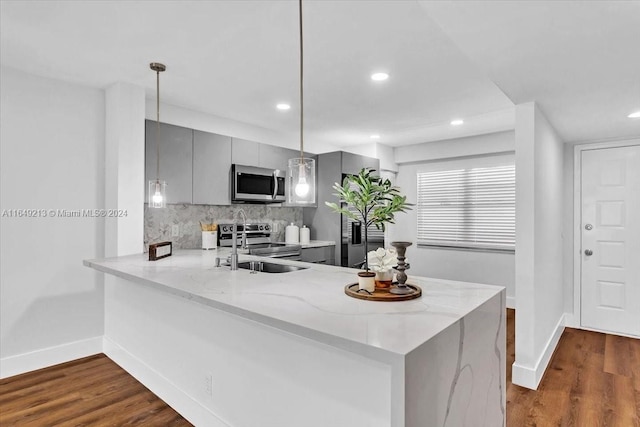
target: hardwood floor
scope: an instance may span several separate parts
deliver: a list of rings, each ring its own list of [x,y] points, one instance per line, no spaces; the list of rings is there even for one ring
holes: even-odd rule
[[[605,427],[613,426],[626,427],[640,427],[640,340],[569,328],[565,330],[537,392],[511,384],[510,367],[514,360],[514,346],[515,310],[507,310],[507,427],[529,426],[544,427],[548,426]]]
[[[121,368],[102,354],[0,380],[0,426],[40,427],[51,426],[190,426],[192,425]]]
[[[513,310],[507,311],[507,427],[535,426],[616,427],[640,427],[640,340],[566,328],[538,391],[532,391],[512,384],[510,367],[514,360],[515,340],[515,315]],[[97,355],[48,368],[0,380],[0,426],[40,427],[47,426],[192,426],[186,420],[104,355]]]

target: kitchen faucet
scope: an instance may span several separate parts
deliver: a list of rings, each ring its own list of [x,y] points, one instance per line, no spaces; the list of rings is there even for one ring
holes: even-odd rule
[[[231,270],[237,270],[238,268],[237,238],[237,215],[240,214],[242,215],[243,223],[243,227],[241,245],[241,249],[247,249],[247,239],[246,228],[247,222],[245,213],[243,209],[239,209],[233,217],[232,232],[232,252],[229,258],[229,264]]]

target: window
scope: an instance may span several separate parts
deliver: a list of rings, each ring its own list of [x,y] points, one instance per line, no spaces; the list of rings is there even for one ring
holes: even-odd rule
[[[515,247],[515,165],[449,170],[417,174],[417,239],[419,245],[487,249],[513,251]]]

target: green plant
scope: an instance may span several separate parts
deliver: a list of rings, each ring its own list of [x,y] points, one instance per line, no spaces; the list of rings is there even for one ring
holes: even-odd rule
[[[398,187],[393,186],[390,180],[373,174],[375,170],[363,167],[358,174],[345,176],[342,185],[335,183],[333,187],[336,196],[340,199],[341,205],[331,202],[325,202],[326,205],[336,212],[342,214],[355,221],[360,221],[364,224],[365,268],[369,272],[368,253],[368,226],[375,225],[377,229],[385,230],[385,224],[394,223],[394,213],[410,210],[411,204],[407,203],[406,196],[401,195]],[[355,212],[347,208],[348,205],[354,208]],[[347,206],[342,206],[343,202]]]

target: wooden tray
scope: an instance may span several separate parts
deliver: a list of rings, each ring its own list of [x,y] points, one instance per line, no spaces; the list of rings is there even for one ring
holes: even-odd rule
[[[376,289],[372,295],[364,291],[358,292],[358,283],[352,283],[345,286],[345,294],[351,297],[359,299],[377,301],[402,301],[414,299],[421,297],[422,291],[418,285],[406,284],[413,292],[408,294],[399,295],[390,293],[389,288],[385,289]]]

